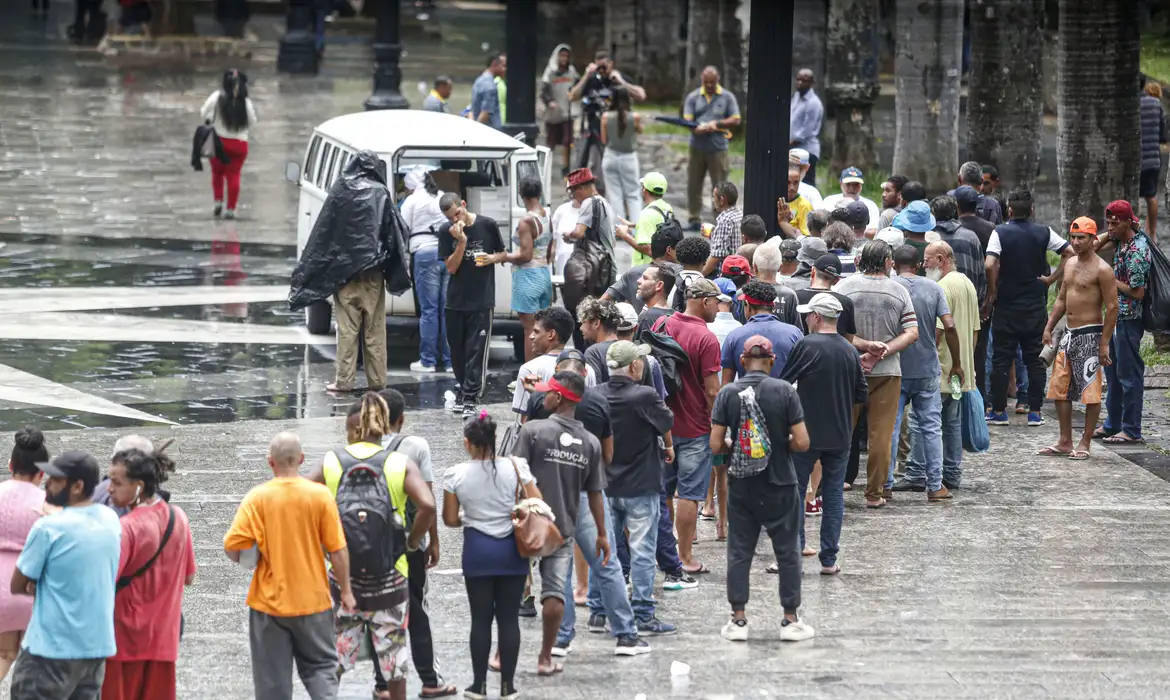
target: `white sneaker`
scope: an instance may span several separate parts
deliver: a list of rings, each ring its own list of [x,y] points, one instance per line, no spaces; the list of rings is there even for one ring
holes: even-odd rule
[[[737,621],[733,618],[726,623],[721,631],[721,636],[725,639],[731,641],[747,641],[748,637],[748,625],[746,620]]]
[[[781,641],[789,641],[793,642],[807,640],[815,637],[815,630],[809,625],[801,621],[791,622],[786,619],[782,623],[780,637]]]
[[[454,373],[453,367],[448,365],[445,369],[445,372],[452,374]]]
[[[410,371],[418,373],[435,373],[436,370],[434,366],[426,366],[420,361],[411,362]]]

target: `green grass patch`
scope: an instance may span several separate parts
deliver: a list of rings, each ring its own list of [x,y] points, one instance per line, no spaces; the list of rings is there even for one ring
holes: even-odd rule
[[[1141,342],[1139,348],[1139,353],[1146,366],[1157,366],[1170,365],[1170,352],[1161,352],[1156,349],[1153,336],[1146,333]]]
[[[1164,83],[1170,83],[1170,36],[1163,34],[1148,34],[1141,37],[1141,56],[1140,61],[1141,71],[1150,77]]]

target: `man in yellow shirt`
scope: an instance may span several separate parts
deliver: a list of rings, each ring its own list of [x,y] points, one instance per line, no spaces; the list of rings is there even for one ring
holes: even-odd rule
[[[241,553],[255,547],[259,556],[247,598],[254,691],[256,700],[286,700],[292,696],[292,676],[294,663],[311,700],[331,700],[336,697],[338,656],[335,644],[333,605],[321,549],[327,551],[340,591],[341,606],[352,610],[356,604],[350,581],[348,550],[335,501],[329,489],[299,476],[299,467],[304,458],[297,434],[283,431],[271,440],[268,461],[275,477],[251,490],[242,501],[224,541],[225,552],[232,561],[239,562]]]
[[[778,199],[777,204],[777,223],[783,234],[789,238],[796,238],[809,235],[807,217],[813,210],[811,203],[798,192],[801,181],[801,172],[799,168],[790,167],[788,175],[787,197]]]

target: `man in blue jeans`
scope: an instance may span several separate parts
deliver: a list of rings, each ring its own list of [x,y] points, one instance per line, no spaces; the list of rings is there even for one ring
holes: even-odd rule
[[[641,384],[651,346],[619,339],[610,345],[606,353],[609,381],[597,387],[596,391],[608,400],[613,431],[613,459],[606,468],[607,482],[606,491],[613,520],[613,533],[628,530],[632,602],[639,633],[657,635],[675,633],[677,628],[656,618],[653,591],[656,569],[657,542],[663,462],[673,462],[674,452],[671,434],[673,414],[653,388]]]
[[[798,312],[804,315],[809,334],[800,340],[790,353],[780,378],[796,386],[809,435],[809,449],[804,452],[793,452],[792,457],[801,494],[807,489],[810,476],[817,461],[822,465],[823,512],[820,530],[820,557],[823,575],[838,574],[837,556],[844,511],[844,482],[856,409],[867,401],[868,388],[857,351],[838,332],[837,323],[843,309],[839,300],[827,292],[813,296],[807,304],[798,307]],[[800,527],[801,547],[805,548],[803,516]]]
[[[942,483],[943,448],[942,443],[942,400],[940,392],[940,365],[934,333],[921,332],[916,342],[902,351],[902,383],[894,430],[895,435],[899,434],[904,407],[911,404],[914,421],[911,425],[911,442],[921,445],[921,452],[926,474],[926,488],[930,502],[944,501],[953,497]],[[930,330],[936,319],[942,323],[944,336],[951,357],[955,359],[948,376],[958,376],[961,383],[965,377],[960,363],[959,339],[943,289],[938,283],[917,274],[919,266],[917,249],[905,244],[894,251],[894,261],[898,275],[895,280],[906,288],[913,302],[920,327]],[[885,487],[890,490],[894,485],[894,476],[891,469]],[[897,443],[892,445],[891,463],[896,459]]]

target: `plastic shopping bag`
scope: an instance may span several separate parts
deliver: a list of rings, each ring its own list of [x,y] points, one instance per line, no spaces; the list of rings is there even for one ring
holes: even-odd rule
[[[982,396],[978,390],[964,391],[960,400],[960,407],[962,426],[962,441],[964,450],[975,453],[986,452],[990,447],[989,432],[987,427]]]

